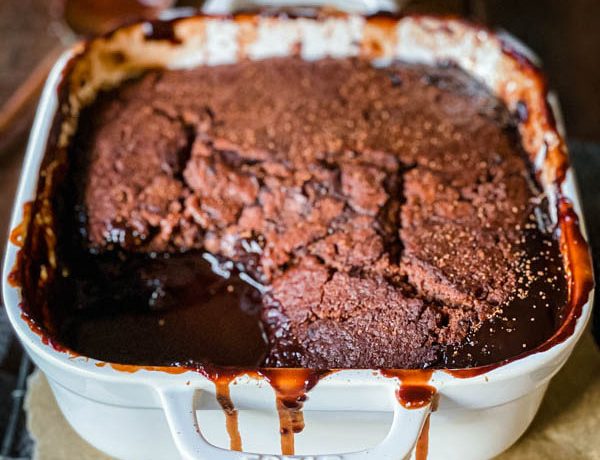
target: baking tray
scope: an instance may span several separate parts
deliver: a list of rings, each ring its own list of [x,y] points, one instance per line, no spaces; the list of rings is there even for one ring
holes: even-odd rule
[[[563,141],[552,118],[543,76],[522,52],[484,28],[474,27],[460,20],[421,16],[398,19],[389,16],[365,17],[339,14],[297,18],[276,15],[196,16],[160,25],[161,35],[153,34],[157,24],[148,23],[128,26],[73,52],[82,54],[74,61],[69,54],[61,59],[51,76],[34,126],[12,224],[16,229],[24,218],[23,205],[34,196],[47,140],[59,151],[67,147],[80,108],[93,100],[96,90],[112,86],[146,68],[158,66],[177,68],[233,62],[243,56],[253,59],[299,53],[306,59],[359,54],[382,63],[394,58],[430,63],[451,60],[489,86],[514,111],[526,109],[528,116],[520,125],[524,145],[552,202],[555,220],[568,211],[568,221],[561,221],[565,232],[577,232],[578,200]],[[431,417],[430,452],[433,458],[465,457],[465,445],[472,455],[491,456],[505,448],[523,432],[534,415],[549,379],[566,360],[590,315],[587,249],[583,243],[574,246],[564,243],[576,306],[552,341],[524,357],[484,368],[461,371],[401,371],[341,370],[323,377],[310,393],[306,414],[326,413],[320,422],[315,418],[297,438],[297,453],[357,452],[328,456],[332,458],[398,458],[398,453],[411,451],[432,407],[432,398],[414,410],[401,405],[395,395],[399,387],[433,388],[438,409]],[[5,282],[4,291],[11,320],[27,349],[48,377],[61,408],[74,427],[93,444],[118,457],[168,458],[167,452],[178,452],[186,458],[259,458],[250,454],[228,451],[228,434],[218,431],[219,409],[212,422],[189,408],[198,393],[213,398],[222,376],[209,375],[206,369],[152,368],[109,364],[53,349],[40,329],[19,316],[19,291]],[[245,407],[263,409],[286,396],[275,386],[275,395],[265,372],[247,371],[235,376],[232,395],[241,416]],[[244,436],[250,451],[276,455],[279,438],[276,427],[270,434]],[[145,444],[115,446],[110,433],[153,433]],[[361,425],[361,436],[340,437],[353,431],[341,422],[352,420],[350,412],[365,420],[375,413],[371,422]],[[310,375],[304,370],[284,371],[306,391]],[[5,262],[5,280],[9,277],[18,255],[14,239]],[[50,191],[47,180],[39,183],[37,211],[43,213],[44,194]],[[366,427],[388,427],[392,412],[394,417],[389,433],[367,433]],[[334,419],[339,438],[321,435]],[[47,179],[59,156],[44,160]],[[246,419],[258,428],[260,419]],[[127,55],[126,61],[106,57]],[[343,419],[334,414],[345,410]]]

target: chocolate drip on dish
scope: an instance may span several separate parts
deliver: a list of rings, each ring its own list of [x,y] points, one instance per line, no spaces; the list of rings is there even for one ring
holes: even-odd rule
[[[429,444],[429,437],[430,419],[431,415],[429,413],[423,426],[415,447],[415,460],[427,460],[428,456]]]
[[[275,392],[276,398],[276,405],[280,423],[281,451],[282,455],[294,455],[295,451],[294,436],[299,433],[304,429],[304,419],[302,411],[303,405],[307,398],[308,391],[314,387],[321,378],[329,374],[329,371],[316,371],[308,369],[264,369],[259,372],[270,384]]]
[[[242,451],[242,439],[239,431],[238,412],[234,405],[232,399],[231,401],[229,386],[231,381],[226,381],[216,380],[215,383],[217,400],[222,408],[226,418],[226,427],[230,440],[230,449],[236,451]]]
[[[380,372],[385,376],[389,378],[395,378],[399,380],[398,390],[396,395],[399,403],[404,407],[408,409],[417,409],[431,403],[437,392],[436,388],[428,384],[434,371],[432,370],[408,369],[404,370],[396,369],[382,369]]]
[[[434,370],[417,369],[413,370],[385,369],[380,371],[383,376],[390,378],[394,378],[399,380],[396,396],[400,405],[407,409],[418,409],[432,403],[432,410],[435,410],[436,402],[437,389],[429,383]],[[429,441],[430,414],[428,414],[417,440],[414,450],[416,460],[426,460],[428,455]]]
[[[202,368],[200,371],[214,383],[216,399],[224,413],[226,422],[226,430],[230,440],[230,449],[236,451],[243,451],[243,444],[239,429],[238,411],[235,407],[230,395],[230,386],[235,379],[239,376],[239,372],[232,369],[226,369],[210,366]]]

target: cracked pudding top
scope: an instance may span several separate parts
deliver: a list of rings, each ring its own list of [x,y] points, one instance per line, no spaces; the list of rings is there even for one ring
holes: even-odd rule
[[[139,364],[162,364],[194,361],[228,365],[330,368],[360,368],[463,367],[498,361],[538,345],[556,330],[566,298],[566,284],[560,255],[547,214],[546,204],[521,147],[514,120],[502,103],[459,69],[395,63],[382,69],[358,59],[330,59],[308,62],[294,57],[180,71],[153,71],[100,96],[82,114],[70,154],[71,167],[56,206],[64,217],[59,246],[69,268],[60,302],[59,339],[78,352],[103,360]]]

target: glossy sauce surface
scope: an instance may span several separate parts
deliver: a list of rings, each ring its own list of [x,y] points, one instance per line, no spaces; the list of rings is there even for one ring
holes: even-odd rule
[[[261,363],[266,351],[266,343],[259,319],[260,294],[256,288],[241,280],[235,269],[217,268],[220,274],[215,273],[212,266],[200,253],[156,257],[143,257],[111,261],[103,260],[98,271],[92,269],[94,262],[85,261],[83,266],[73,268],[93,274],[75,287],[74,296],[75,309],[62,324],[60,334],[65,345],[82,354],[106,361],[127,364],[167,365],[191,361],[233,366],[254,367]],[[219,265],[215,258],[210,257],[215,267]],[[104,261],[111,269],[104,268]]]

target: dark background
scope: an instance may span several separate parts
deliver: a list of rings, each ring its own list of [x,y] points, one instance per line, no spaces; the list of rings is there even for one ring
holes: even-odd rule
[[[415,0],[410,3],[407,9],[422,12],[434,12],[464,15],[491,26],[508,30],[527,44],[540,56],[549,79],[550,86],[558,92],[569,136],[577,139],[600,142],[600,1],[596,0],[450,0],[443,1],[428,0]]]
[[[600,0],[413,0],[405,10],[412,12],[427,12],[465,16],[494,27],[506,29],[528,44],[540,57],[548,74],[550,85],[558,93],[566,123],[572,158],[581,188],[588,231],[593,249],[596,273],[600,256]],[[62,0],[0,0],[0,123],[2,117],[1,108],[24,82],[36,90],[40,86],[49,64],[63,47],[74,38],[62,19]],[[20,349],[7,324],[4,310],[0,306],[0,458],[29,457],[31,445],[26,432],[22,429],[23,423],[21,404],[24,388],[24,378],[32,367],[21,356]],[[0,130],[0,234],[6,235],[9,216],[20,167],[29,124],[35,107],[35,91],[33,96],[4,131]],[[4,252],[5,235],[0,239],[0,253]],[[187,0],[178,4],[200,4],[192,0]]]

